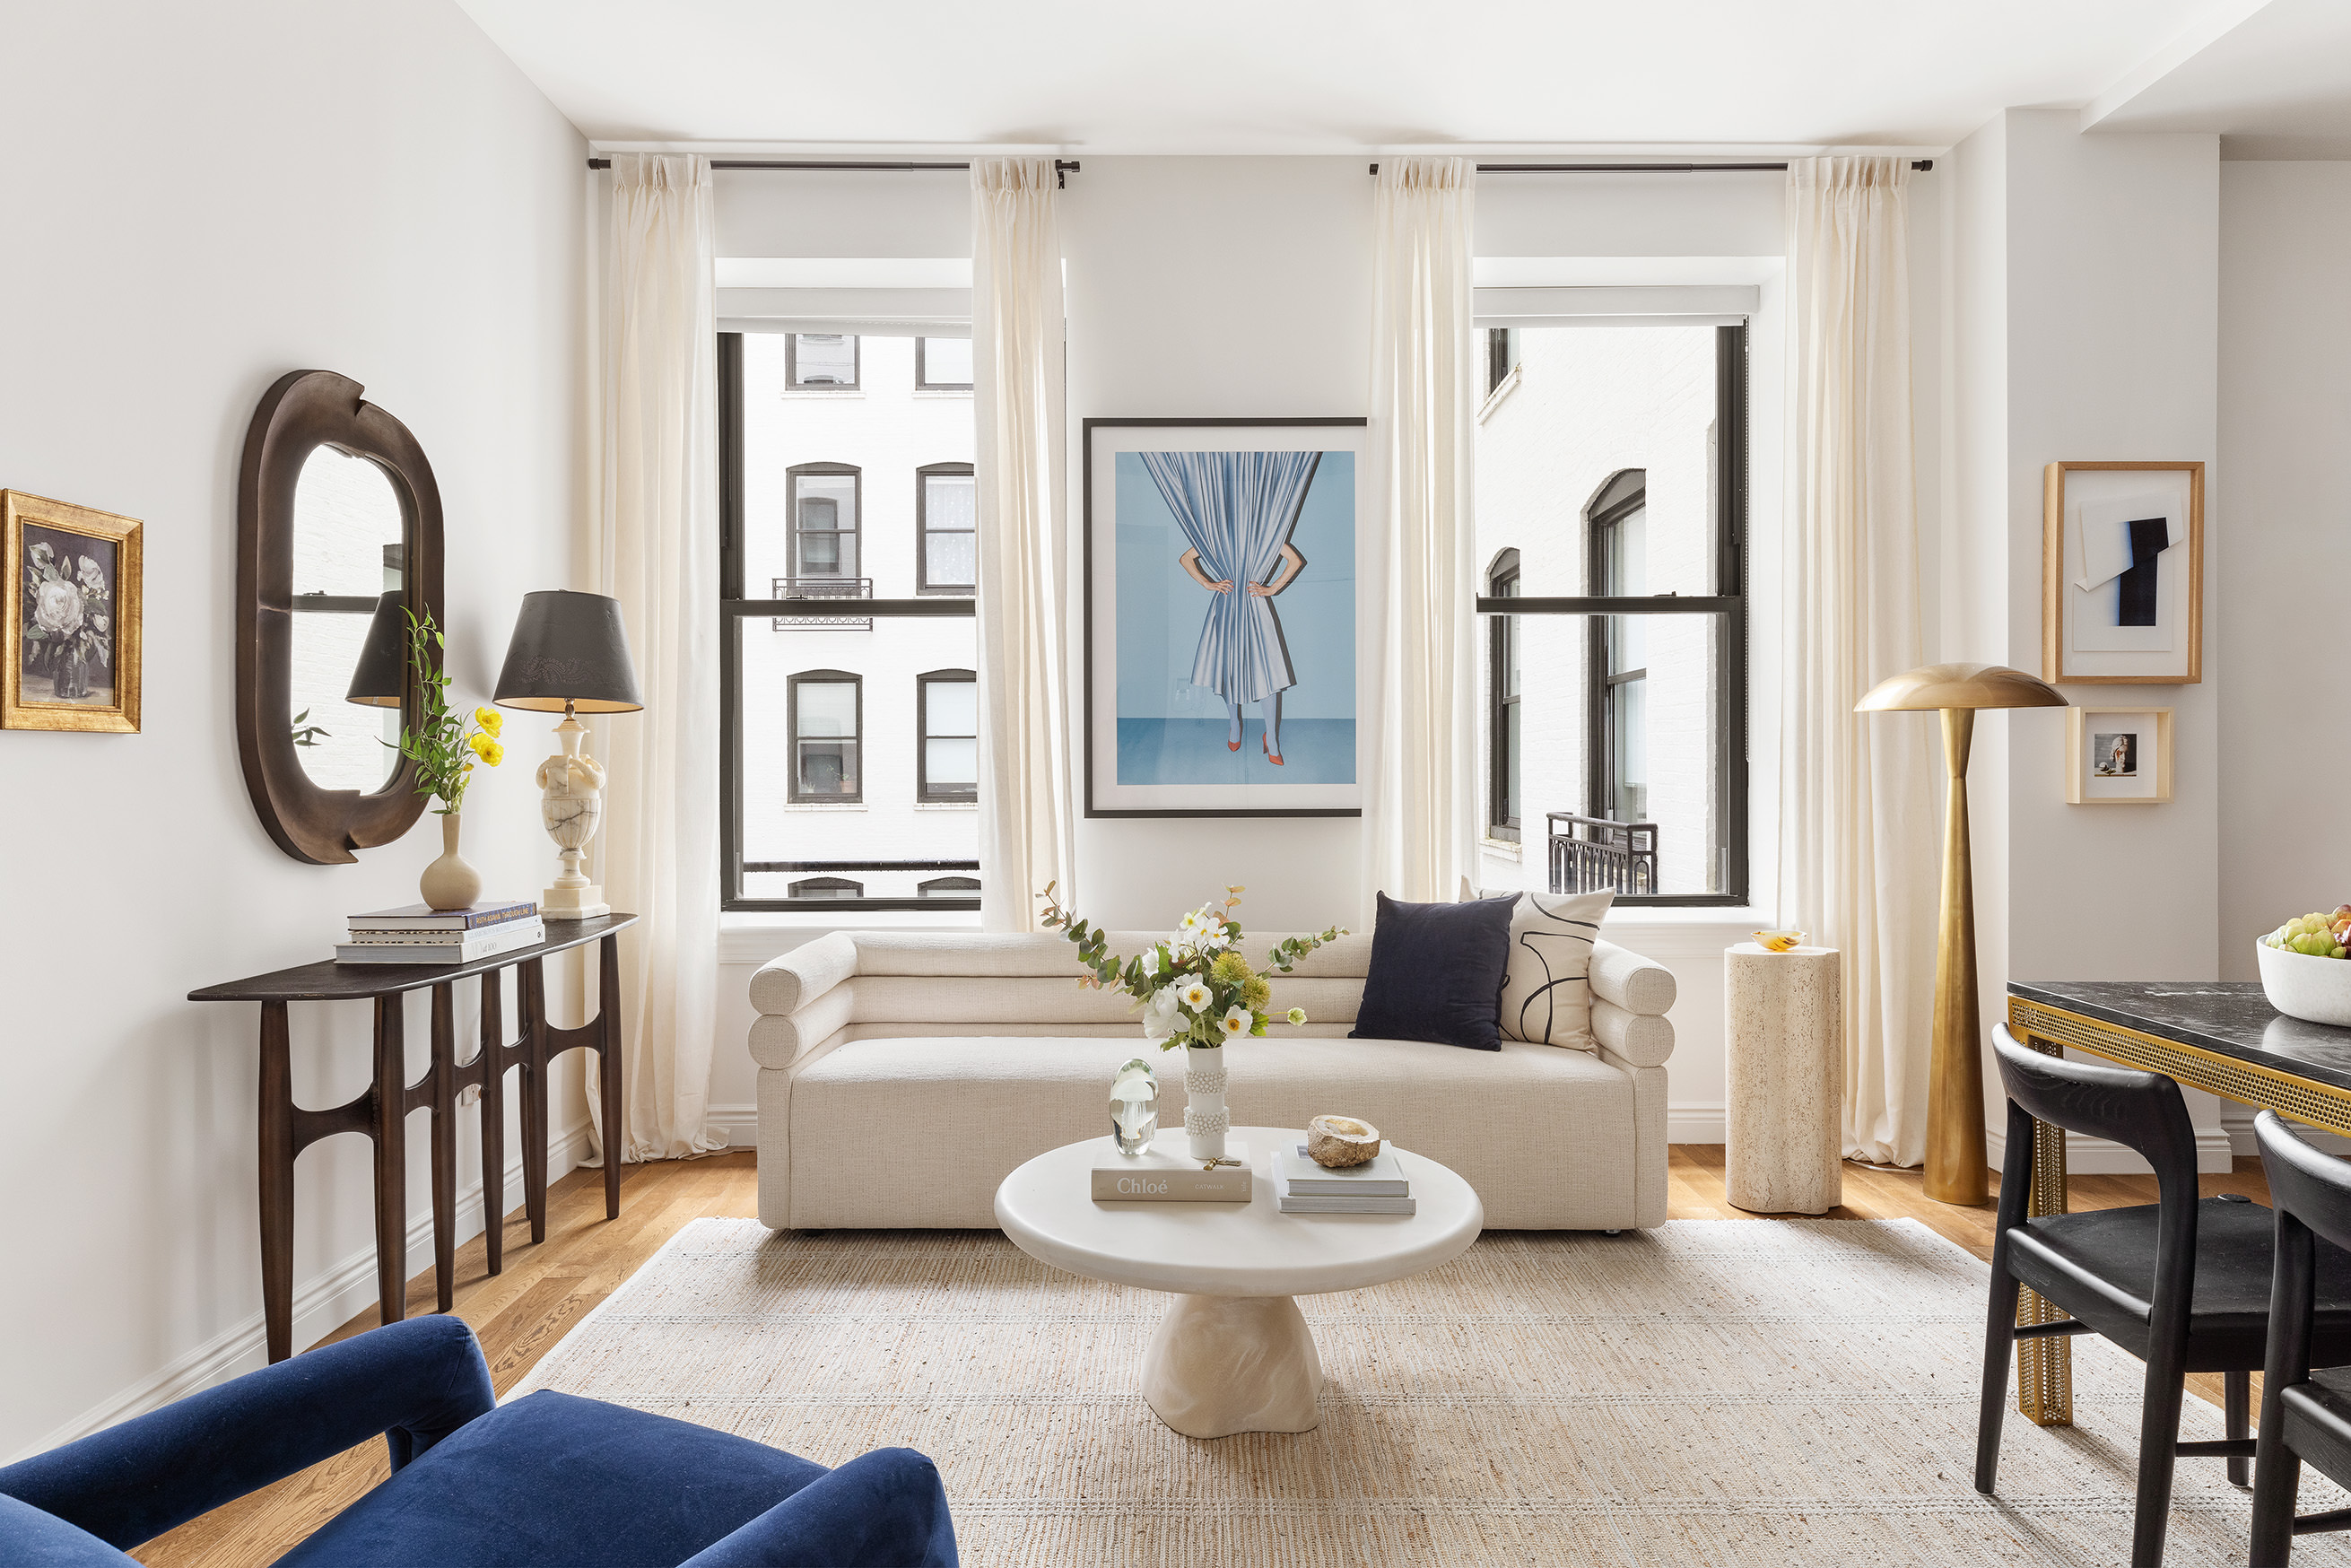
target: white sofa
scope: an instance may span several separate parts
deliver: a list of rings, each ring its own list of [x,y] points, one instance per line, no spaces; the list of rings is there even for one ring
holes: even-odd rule
[[[1079,986],[1075,948],[1060,936],[861,932],[828,934],[768,964],[752,978],[750,1051],[758,1066],[759,1219],[772,1228],[993,1227],[992,1196],[1004,1176],[1039,1152],[1108,1132],[1108,1088],[1119,1064],[1146,1055],[1159,1072],[1161,1138],[1181,1137],[1181,1053],[1147,1047],[1127,998]],[[1673,1048],[1671,971],[1603,941],[1591,965],[1596,1052],[1506,1041],[1499,1053],[1413,1041],[1350,1039],[1371,950],[1369,936],[1348,936],[1300,961],[1295,976],[1272,977],[1272,1011],[1303,1007],[1311,1022],[1227,1046],[1234,1124],[1300,1127],[1314,1113],[1362,1115],[1398,1144],[1450,1166],[1479,1192],[1489,1228],[1618,1228],[1662,1225],[1667,1213],[1666,1062]],[[1112,952],[1138,952],[1153,936],[1113,933]],[[1245,948],[1253,957],[1280,937],[1252,935]]]

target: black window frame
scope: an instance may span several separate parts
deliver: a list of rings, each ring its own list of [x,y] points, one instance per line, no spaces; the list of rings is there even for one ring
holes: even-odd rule
[[[787,581],[824,580],[854,582],[863,579],[862,570],[823,572],[803,570],[800,481],[809,476],[839,477],[846,475],[852,478],[852,527],[830,530],[837,538],[844,533],[851,538],[854,564],[862,569],[864,563],[863,535],[862,469],[857,465],[829,461],[817,461],[787,467],[787,561],[789,570]]]
[[[1716,618],[1715,800],[1723,862],[1716,894],[1617,894],[1618,905],[1731,907],[1745,905],[1751,895],[1747,543],[1749,528],[1749,332],[1743,322],[1716,328],[1716,445],[1712,488],[1715,531],[1715,593],[1704,595],[1479,597],[1476,607],[1482,615],[1564,615],[1591,617],[1597,626],[1608,616],[1635,614],[1707,614]]]
[[[847,333],[828,334],[794,332],[787,334],[785,386],[789,392],[831,392],[862,391],[862,335]],[[802,336],[845,338],[851,345],[851,380],[845,383],[834,382],[801,383],[798,372],[798,344]]]
[[[1510,615],[1491,615],[1488,628],[1488,787],[1485,836],[1499,841],[1520,843],[1522,825],[1520,818],[1511,813],[1509,780],[1518,760],[1510,747],[1510,708],[1520,705],[1523,695],[1508,691],[1508,674],[1517,630]],[[1522,581],[1520,552],[1514,547],[1499,551],[1487,574],[1487,595],[1492,598],[1516,598]]]
[[[786,677],[786,727],[789,755],[788,802],[795,805],[863,804],[865,785],[865,732],[862,675],[853,672],[820,668],[793,672]],[[798,729],[799,690],[804,684],[838,685],[847,683],[854,688],[853,729],[850,738],[854,750],[856,788],[852,792],[802,793],[799,747],[803,739]]]
[[[929,782],[927,769],[927,742],[934,737],[927,724],[929,690],[933,684],[968,684],[974,687],[975,727],[977,723],[977,671],[949,668],[919,673],[915,678],[916,689],[915,719],[916,785],[915,800],[928,804],[975,804],[977,794],[977,773],[969,790],[935,791]],[[971,739],[977,747],[977,727],[971,736],[938,736],[943,739]]]
[[[747,863],[744,858],[744,701],[741,651],[746,625],[838,610],[838,600],[745,598],[747,537],[744,471],[744,397],[741,334],[717,334],[720,550],[721,910],[727,912],[785,912],[817,907],[845,910],[979,910],[979,897],[921,896],[812,900],[744,894],[745,874],[833,873],[862,871],[897,871],[981,874],[977,860],[904,860],[880,862],[788,861]],[[860,600],[858,612],[876,619],[975,616],[977,600],[964,595]],[[796,727],[796,711],[786,720]]]
[[[930,381],[927,377],[927,337],[917,335],[915,339],[915,386],[918,391],[971,392],[975,384],[970,381],[957,382]]]
[[[977,560],[976,465],[967,462],[944,462],[922,465],[915,470],[915,569],[916,592],[921,595],[957,595],[968,597],[976,593]],[[970,533],[974,543],[974,581],[965,584],[934,584],[928,580],[928,540],[931,531],[927,508],[928,481],[935,476],[972,476],[975,486],[973,527],[969,529],[941,529],[941,533]]]
[[[1619,671],[1614,668],[1616,641],[1624,630],[1621,617],[1594,615],[1587,622],[1585,677],[1586,747],[1585,815],[1605,821],[1646,821],[1640,816],[1616,818],[1617,720],[1623,688],[1635,682],[1646,683],[1647,669]],[[1625,585],[1614,580],[1619,527],[1636,512],[1646,512],[1646,469],[1626,468],[1613,474],[1587,509],[1584,524],[1587,592],[1597,598],[1625,598]],[[1637,485],[1616,495],[1629,476],[1640,476]]]

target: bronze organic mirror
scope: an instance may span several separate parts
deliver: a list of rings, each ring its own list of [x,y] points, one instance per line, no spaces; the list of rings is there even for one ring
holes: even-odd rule
[[[258,814],[273,839],[293,857],[317,864],[352,862],[354,850],[395,841],[419,818],[425,803],[393,745],[416,700],[405,662],[407,612],[438,613],[442,584],[442,517],[434,474],[413,435],[397,419],[362,400],[361,384],[328,371],[298,371],[281,378],[262,399],[248,431],[239,488],[237,724],[243,769]]]

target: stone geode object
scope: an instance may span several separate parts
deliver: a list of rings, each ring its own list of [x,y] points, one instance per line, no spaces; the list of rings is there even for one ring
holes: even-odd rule
[[[1308,1122],[1308,1155],[1324,1168],[1341,1169],[1363,1165],[1378,1156],[1382,1145],[1378,1129],[1358,1119],[1336,1115],[1320,1115]]]

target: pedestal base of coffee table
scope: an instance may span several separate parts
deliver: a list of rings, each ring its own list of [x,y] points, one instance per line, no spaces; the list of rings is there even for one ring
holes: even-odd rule
[[[1153,1334],[1144,1359],[1142,1387],[1147,1404],[1166,1426],[1186,1436],[1209,1439],[1244,1432],[1300,1433],[1317,1427],[1322,1375],[1313,1337],[1291,1297],[1238,1297],[1180,1294]]]

